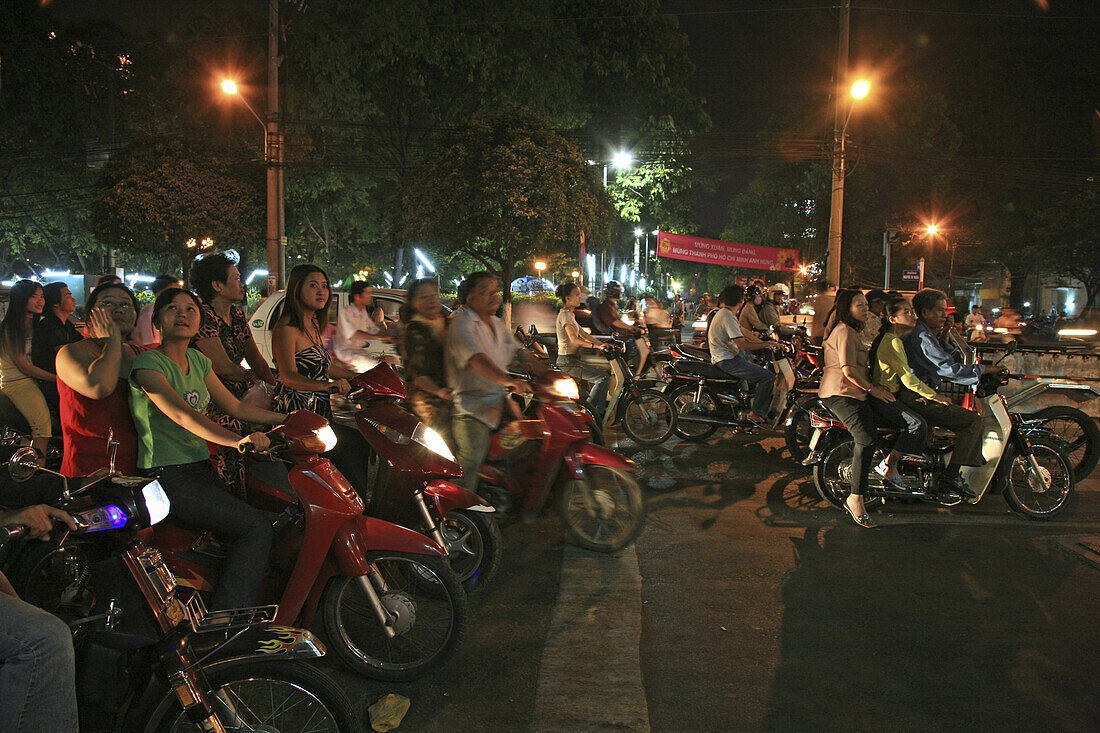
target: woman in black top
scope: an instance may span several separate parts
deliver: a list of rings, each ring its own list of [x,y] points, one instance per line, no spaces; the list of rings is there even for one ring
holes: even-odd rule
[[[400,315],[404,328],[402,344],[410,403],[415,414],[426,424],[438,431],[450,443],[451,392],[447,386],[444,371],[444,349],[447,321],[443,314],[438,286],[435,280],[426,278],[413,281],[407,292],[406,304],[402,307]]]

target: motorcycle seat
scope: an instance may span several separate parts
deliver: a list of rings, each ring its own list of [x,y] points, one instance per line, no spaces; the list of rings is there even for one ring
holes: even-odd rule
[[[709,362],[710,356],[709,349],[705,348],[697,347],[687,344],[681,344],[676,347],[681,349],[684,353],[705,360]]]
[[[713,379],[728,380],[735,379],[715,365],[708,362],[701,362],[682,360],[674,363],[676,370],[682,374],[698,377]]]

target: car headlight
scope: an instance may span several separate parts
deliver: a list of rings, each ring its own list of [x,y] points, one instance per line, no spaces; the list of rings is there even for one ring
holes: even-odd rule
[[[1057,335],[1060,337],[1087,337],[1096,336],[1098,332],[1097,329],[1077,328],[1068,328],[1059,330]]]
[[[414,432],[413,440],[424,447],[442,457],[452,462],[455,462],[455,457],[440,434],[432,428],[420,422]]]
[[[564,377],[555,380],[552,384],[549,391],[553,394],[566,399],[576,400],[579,399],[579,389],[575,380],[570,377]]]
[[[314,431],[314,435],[319,439],[324,447],[324,452],[327,452],[333,449],[337,443],[337,437],[332,427],[327,425]]]

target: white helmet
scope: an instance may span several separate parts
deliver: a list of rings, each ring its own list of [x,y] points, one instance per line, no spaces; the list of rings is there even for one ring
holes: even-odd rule
[[[776,283],[768,288],[769,295],[773,295],[777,292],[781,292],[784,297],[788,297],[790,292],[788,286],[783,283]]]

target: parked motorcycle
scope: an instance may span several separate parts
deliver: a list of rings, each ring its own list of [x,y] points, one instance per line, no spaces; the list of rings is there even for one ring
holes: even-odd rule
[[[465,589],[469,592],[485,586],[499,567],[503,544],[492,506],[482,498],[453,483],[462,473],[449,448],[439,434],[397,403],[407,397],[405,385],[389,365],[380,364],[354,379],[345,403],[356,407],[352,410],[338,410],[335,421],[359,432],[372,449],[369,454],[356,458],[366,463],[365,485],[359,487],[367,515],[419,531],[447,549],[447,560]]]
[[[602,354],[610,364],[606,405],[602,410],[597,409],[590,400],[586,404],[599,423],[602,433],[618,423],[630,439],[642,445],[658,445],[672,435],[676,417],[676,412],[670,398],[657,389],[654,380],[643,380],[634,377],[625,360],[625,343],[612,339]]]
[[[1013,510],[1031,519],[1051,519],[1064,510],[1074,490],[1075,482],[1072,466],[1055,439],[1035,422],[1009,410],[1005,398],[996,391],[1011,379],[1019,379],[1024,375],[990,372],[982,376],[976,395],[983,406],[983,453],[986,463],[979,467],[963,467],[961,475],[973,497],[966,500],[975,505],[987,493],[1002,493]],[[811,445],[814,484],[822,498],[840,507],[850,492],[854,443],[846,428],[822,405],[810,417],[815,430]],[[864,496],[869,499],[902,498],[923,500],[950,505],[938,498],[934,489],[938,477],[946,468],[951,450],[950,442],[934,441],[921,457],[903,457],[898,465],[905,487],[904,491],[887,484],[873,471],[869,477]],[[897,434],[882,430],[879,452],[885,452]]]
[[[60,505],[72,514],[79,530],[58,532],[54,542],[27,542],[7,564],[22,598],[60,616],[73,629],[81,731],[269,730],[358,732],[358,717],[347,698],[329,677],[301,661],[322,657],[325,647],[306,630],[272,625],[275,606],[207,612],[200,596],[178,585],[157,551],[134,539],[134,531],[154,525],[167,515],[170,503],[157,482],[102,471],[88,478],[72,493],[64,477]],[[8,464],[15,478],[28,478],[38,471],[34,449],[25,448]],[[0,526],[0,545],[20,536],[26,528]]]
[[[1050,433],[1053,438],[1059,442],[1061,451],[1066,454],[1074,468],[1075,480],[1082,481],[1094,470],[1100,458],[1100,429],[1097,425],[1097,421],[1082,410],[1065,405],[1058,405],[1045,408],[1028,415],[1028,420]],[[1086,384],[1068,379],[1052,377],[1028,377],[1029,385],[1006,397],[1006,404],[1010,410],[1048,391],[1056,391],[1079,401],[1100,396],[1100,390],[1090,384]]]
[[[301,410],[292,413],[284,424],[266,433],[271,441],[268,461],[255,454],[246,469],[246,487],[251,505],[281,513],[267,573],[265,597],[279,604],[275,622],[310,624],[319,610],[323,627],[338,657],[352,670],[372,678],[391,681],[415,679],[447,659],[456,651],[467,626],[467,598],[454,572],[446,563],[446,549],[418,532],[363,514],[364,506],[353,487],[322,453],[335,447],[336,436],[328,422],[313,412]],[[167,564],[182,582],[204,592],[212,592],[223,553],[202,534],[163,525],[156,527],[155,545],[164,552]]]
[[[630,544],[643,529],[645,508],[641,489],[632,474],[634,463],[608,449],[590,442],[586,416],[576,402],[577,390],[575,382],[561,372],[549,371],[537,380],[535,394],[537,419],[513,421],[492,436],[487,461],[479,471],[479,491],[503,514],[529,521],[538,516],[555,497],[559,515],[569,535],[583,548],[604,552],[614,552]]]

